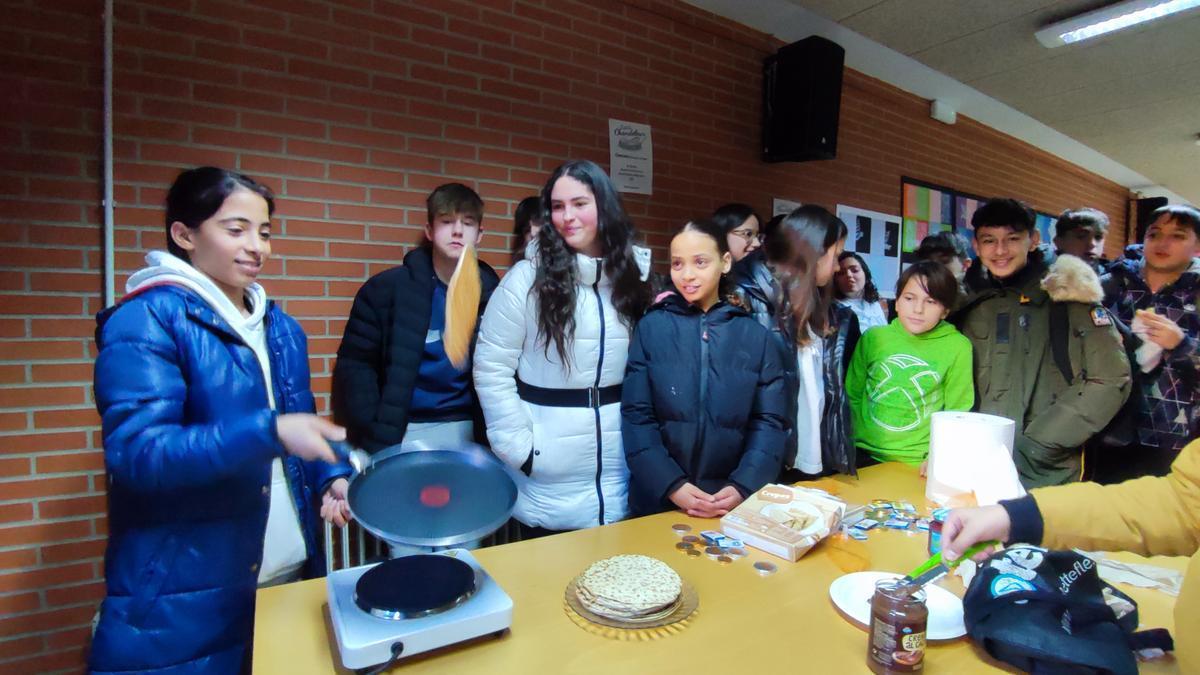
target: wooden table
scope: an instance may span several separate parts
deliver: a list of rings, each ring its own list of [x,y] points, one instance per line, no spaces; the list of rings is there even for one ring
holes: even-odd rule
[[[827,596],[830,583],[843,574],[825,541],[794,564],[749,548],[749,556],[724,567],[704,557],[690,559],[674,551],[673,523],[688,522],[695,532],[719,528],[718,522],[669,513],[561,535],[479,550],[474,555],[515,602],[512,631],[502,638],[485,638],[412,658],[394,671],[408,673],[597,673],[622,675],[672,673],[775,672],[777,666],[814,672],[865,673],[866,632],[843,619]],[[701,599],[697,613],[680,633],[647,642],[626,642],[593,635],[574,625],[563,612],[563,593],[567,583],[593,561],[620,553],[653,555],[671,565],[696,588]],[[255,673],[343,673],[328,618],[324,578],[259,591],[255,626],[254,667]],[[910,466],[887,463],[863,470],[858,479],[838,476],[834,487],[847,502],[861,504],[875,498],[902,499],[922,506],[924,482]],[[871,569],[906,573],[925,559],[926,534],[875,530],[860,549],[869,555]],[[925,673],[1003,672],[1004,668],[964,638],[928,646]],[[1138,602],[1143,627],[1173,627],[1173,598],[1160,592],[1120,586]],[[1173,659],[1140,664],[1142,673],[1179,673]],[[771,577],[760,577],[751,566],[758,559],[778,563],[779,571]],[[1186,558],[1159,558],[1152,563],[1183,570]],[[961,596],[963,588],[957,577],[940,582]],[[1113,557],[1129,560],[1143,559],[1126,554]]]

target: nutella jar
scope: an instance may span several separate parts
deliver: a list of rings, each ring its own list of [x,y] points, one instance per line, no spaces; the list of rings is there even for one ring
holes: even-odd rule
[[[871,617],[868,635],[867,666],[877,675],[890,675],[896,673],[913,673],[923,668],[928,610],[925,604],[926,595],[923,589],[915,591],[901,579],[885,579],[876,582],[876,589],[871,602]]]

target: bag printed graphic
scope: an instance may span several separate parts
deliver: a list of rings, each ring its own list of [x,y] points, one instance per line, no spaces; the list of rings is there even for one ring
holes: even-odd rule
[[[1037,546],[1015,545],[994,554],[981,564],[964,597],[964,617],[969,636],[995,658],[1029,672],[1111,673],[1115,675],[1135,675],[1138,671],[1135,651],[1150,648],[1172,650],[1171,636],[1163,628],[1139,632],[1136,602],[1099,578],[1095,561],[1074,551],[1051,551]]]

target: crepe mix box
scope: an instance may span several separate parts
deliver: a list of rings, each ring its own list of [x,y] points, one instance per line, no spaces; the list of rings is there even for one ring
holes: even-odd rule
[[[846,510],[845,502],[821,490],[769,483],[721,519],[721,528],[724,533],[742,540],[749,545],[790,561],[796,561],[820,541],[836,530]]]

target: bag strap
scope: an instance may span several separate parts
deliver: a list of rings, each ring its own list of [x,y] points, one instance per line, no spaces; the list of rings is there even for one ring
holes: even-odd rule
[[[1128,635],[1128,642],[1132,650],[1137,651],[1154,648],[1160,649],[1164,651],[1174,651],[1174,641],[1168,630],[1164,628],[1158,628],[1134,632]]]
[[[1067,304],[1062,302],[1051,302],[1049,313],[1049,329],[1052,355],[1055,363],[1069,386],[1073,384],[1074,374],[1070,361],[1069,350],[1069,339],[1071,329]]]

